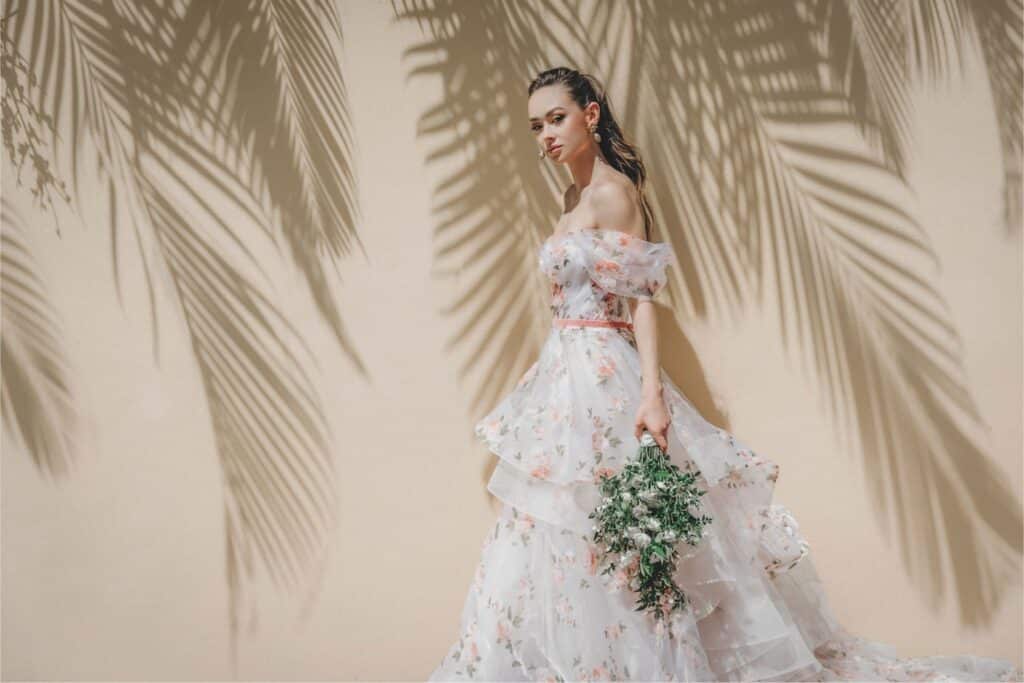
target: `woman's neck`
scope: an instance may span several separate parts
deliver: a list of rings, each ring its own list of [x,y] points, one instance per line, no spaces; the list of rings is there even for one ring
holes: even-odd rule
[[[597,147],[593,146],[581,152],[580,157],[569,162],[569,168],[575,190],[577,195],[590,185],[595,176],[600,176],[602,172],[601,165],[608,166],[607,162]]]

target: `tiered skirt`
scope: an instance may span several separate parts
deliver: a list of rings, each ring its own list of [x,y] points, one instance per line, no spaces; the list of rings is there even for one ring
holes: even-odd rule
[[[499,459],[487,489],[502,501],[501,513],[485,540],[460,619],[459,635],[429,680],[550,681],[635,680],[715,681],[812,680],[1016,680],[1020,674],[1005,661],[969,656],[900,659],[889,646],[853,636],[838,623],[829,606],[807,544],[790,512],[772,499],[779,468],[726,431],[708,423],[662,370],[663,396],[670,413],[667,456],[683,470],[699,472],[704,513],[712,517],[708,533],[696,546],[681,545],[675,579],[690,603],[665,623],[636,610],[627,568],[610,575],[600,573],[590,513],[600,501],[598,477],[617,470],[637,456],[634,422],[641,390],[641,371],[635,342],[629,329],[553,328],[537,360],[510,393],[475,426],[476,434]]]

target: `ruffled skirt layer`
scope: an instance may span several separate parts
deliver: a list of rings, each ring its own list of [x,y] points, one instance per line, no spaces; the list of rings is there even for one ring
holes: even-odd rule
[[[689,598],[689,606],[666,623],[635,610],[635,597],[622,570],[611,576],[598,573],[598,549],[590,539],[593,521],[587,516],[600,501],[598,477],[631,461],[639,447],[632,430],[640,389],[639,358],[630,332],[601,328],[553,329],[537,360],[507,397],[476,425],[476,433],[500,459],[487,488],[503,502],[502,511],[486,541],[460,620],[460,635],[429,680],[680,680],[684,681],[843,680],[1018,680],[1021,674],[1005,661],[971,656],[900,659],[888,645],[857,638],[844,630],[832,614],[805,541],[788,509],[771,501],[779,467],[704,419],[663,372],[664,398],[671,414],[667,454],[681,469],[700,472],[704,512],[712,517],[709,532],[696,546],[681,545],[675,580]]]

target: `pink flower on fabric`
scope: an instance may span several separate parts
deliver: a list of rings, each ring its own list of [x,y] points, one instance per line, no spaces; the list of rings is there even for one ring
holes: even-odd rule
[[[614,261],[606,259],[601,259],[595,265],[595,270],[600,273],[610,272],[615,273],[619,272],[621,269],[620,265]]]
[[[504,640],[508,640],[510,635],[510,630],[509,625],[504,619],[500,619],[497,624],[497,640],[500,642]]]
[[[624,247],[629,245],[634,238],[633,236],[627,233],[623,233],[619,235],[617,240],[619,245]]]
[[[515,529],[519,532],[525,532],[531,530],[534,526],[534,519],[529,515],[524,513],[515,523]]]
[[[530,473],[534,478],[545,479],[549,476],[551,471],[550,464],[550,458],[547,454],[537,451],[531,458],[534,464],[534,466]]]
[[[565,293],[564,288],[561,284],[552,285],[552,294],[551,303],[555,306],[560,306],[564,304],[565,300]]]
[[[612,468],[604,466],[606,467],[599,467],[594,470],[594,483],[600,483],[601,479],[605,477],[611,477],[615,475],[615,470]]]
[[[592,545],[588,545],[588,572],[592,575],[596,575],[598,571],[600,562],[600,555],[597,550],[596,546]]]
[[[500,418],[497,418],[486,423],[481,430],[486,440],[491,441],[495,440],[499,436],[502,423]]]
[[[604,379],[606,379],[614,375],[616,370],[616,363],[610,358],[606,357],[602,357],[599,362],[597,369],[598,376]]]

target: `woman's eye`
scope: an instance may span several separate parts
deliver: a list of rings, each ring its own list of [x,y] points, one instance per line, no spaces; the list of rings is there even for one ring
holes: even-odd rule
[[[561,121],[564,117],[564,115],[556,115],[552,120],[557,123]],[[534,125],[530,127],[531,132],[535,133],[540,130],[540,126]]]

